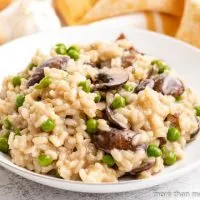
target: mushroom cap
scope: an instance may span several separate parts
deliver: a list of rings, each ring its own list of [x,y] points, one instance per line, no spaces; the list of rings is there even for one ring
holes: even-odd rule
[[[122,67],[125,68],[132,66],[134,62],[136,57],[135,53],[133,54],[132,52],[132,54],[125,56],[122,57]]]
[[[101,90],[114,89],[126,83],[129,79],[129,74],[125,70],[118,68],[104,68],[102,69],[101,69],[98,75],[97,75],[95,83],[94,90]]]
[[[167,139],[164,137],[158,137],[157,139],[159,140],[160,144],[159,146],[162,146],[166,144],[167,143]]]
[[[141,81],[138,85],[135,90],[136,93],[138,93],[143,90],[147,87],[151,88],[158,92],[162,93],[164,95],[170,95],[176,97],[181,96],[185,90],[185,89],[184,85],[182,81],[176,77],[168,75],[160,75],[152,79],[148,79]]]
[[[116,41],[126,39],[126,35],[125,37],[124,33],[122,33],[117,37]]]
[[[133,143],[133,139],[138,133],[135,132],[128,129],[122,130],[115,128],[111,127],[109,132],[105,131],[100,131],[95,134],[92,135],[92,140],[97,149],[100,149],[109,154],[112,149],[127,150],[135,151],[139,148],[145,148],[144,145],[134,145]]]
[[[166,121],[169,121],[171,126],[178,127],[179,127],[179,114],[177,113],[173,114],[172,116],[172,114],[168,114],[166,118]]]
[[[58,57],[54,57],[48,60],[41,65],[36,68],[36,69],[28,81],[27,86],[28,87],[30,87],[40,82],[40,80],[44,78],[44,68],[48,67],[49,68],[53,68],[62,69],[64,70],[68,62],[68,57],[62,57],[56,56]]]
[[[155,159],[150,159],[145,162],[144,162],[138,167],[134,169],[130,172],[131,175],[135,176],[140,173],[144,171],[148,170],[153,167],[156,163],[156,159],[154,158]]]
[[[154,79],[155,83],[153,89],[158,92],[160,92],[165,95],[171,95],[175,97],[181,96],[185,90],[184,86],[182,81],[176,77],[168,75],[159,75]]]
[[[146,79],[146,80],[141,81],[135,89],[135,92],[138,93],[143,90],[147,87],[152,88],[154,87],[154,80],[150,79]]]
[[[128,128],[127,125],[124,124],[115,118],[113,111],[109,106],[106,106],[106,111],[107,117],[109,122],[116,126],[116,127],[120,129],[124,129]]]

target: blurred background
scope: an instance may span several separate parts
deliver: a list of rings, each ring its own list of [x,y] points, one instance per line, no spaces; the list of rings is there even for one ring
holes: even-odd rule
[[[42,31],[49,31],[58,29],[63,26],[80,25],[94,23],[98,24],[99,23],[106,25],[113,24],[124,24],[135,27],[158,32],[174,37],[187,42],[197,47],[200,47],[200,39],[199,35],[200,31],[200,0],[0,0],[0,44],[3,44],[19,37]]]

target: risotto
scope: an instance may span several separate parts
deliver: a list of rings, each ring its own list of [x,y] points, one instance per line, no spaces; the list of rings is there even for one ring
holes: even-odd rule
[[[29,65],[21,72],[15,76],[10,76],[4,79],[0,95],[0,120],[1,124],[0,135],[0,150],[10,155],[13,163],[37,173],[50,174],[68,180],[79,180],[92,183],[111,182],[117,182],[119,178],[126,175],[132,178],[147,178],[161,171],[166,166],[172,165],[184,157],[184,149],[187,143],[193,140],[199,131],[200,106],[195,95],[165,62],[154,57],[138,52],[122,34],[115,42],[106,43],[98,42],[88,45],[75,45],[67,47],[63,44],[58,44],[50,50],[49,56],[39,51],[34,55]]]

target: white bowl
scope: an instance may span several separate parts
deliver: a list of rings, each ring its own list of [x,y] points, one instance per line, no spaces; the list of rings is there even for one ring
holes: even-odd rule
[[[155,33],[131,28],[127,26],[119,27],[106,27],[106,28],[95,26],[89,26],[85,27],[79,27],[65,28],[54,32],[37,34],[19,39],[0,47],[0,58],[1,62],[0,67],[1,70],[0,77],[1,82],[6,75],[16,73],[25,68],[38,47],[47,53],[54,44],[62,42],[67,44],[76,43],[88,43],[100,40],[114,41],[119,34],[123,32],[138,50],[165,60],[169,65],[177,71],[180,76],[184,78],[188,84],[200,94],[199,82],[200,66],[200,50],[177,40]],[[15,165],[11,162],[9,157],[1,153],[0,154],[0,165],[13,172],[21,176],[36,182],[50,186],[62,189],[74,191],[94,193],[106,193],[121,192],[141,189],[146,188],[166,182],[184,174],[200,165],[200,140],[197,139],[186,147],[184,160],[178,162],[174,165],[170,167],[166,167],[162,172],[151,178],[143,180],[120,180],[119,183],[99,184],[88,184],[77,181],[68,181],[44,175],[37,174]]]

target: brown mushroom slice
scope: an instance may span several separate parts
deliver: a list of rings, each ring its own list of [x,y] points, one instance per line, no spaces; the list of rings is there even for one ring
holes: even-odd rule
[[[179,123],[178,116],[179,118],[178,114],[175,114],[171,115],[173,114],[168,114],[166,120],[166,121],[170,121],[170,123],[174,125],[178,125]]]
[[[111,68],[111,60],[107,60],[105,61],[101,61],[96,64],[96,67],[100,69],[105,68],[103,67],[110,68]]]
[[[123,68],[127,68],[133,65],[134,62],[136,57],[135,54],[134,52],[134,54],[132,53],[131,55],[123,56],[122,59],[122,66]]]
[[[159,140],[160,144],[159,145],[160,147],[166,144],[167,143],[167,139],[164,137],[158,137],[157,139]]]
[[[107,69],[109,68],[105,68],[101,70],[100,71],[98,75],[97,75],[95,83],[94,90],[101,90],[114,89],[126,83],[129,79],[129,75],[126,71],[119,68],[115,68]]]
[[[124,33],[122,33],[117,37],[116,41],[126,39],[126,35],[125,37]]]
[[[154,158],[153,160],[149,160],[145,162],[142,163],[141,166],[140,166],[137,168],[133,169],[130,173],[131,175],[135,176],[142,172],[150,169],[156,164],[156,160]]]
[[[154,87],[154,81],[151,79],[147,79],[142,81],[141,81],[135,89],[135,93],[138,93],[143,90],[147,87],[152,88]]]
[[[133,139],[138,133],[132,131],[128,129],[122,130],[111,127],[109,132],[105,131],[100,131],[95,134],[92,135],[92,140],[97,149],[103,150],[104,152],[109,153],[110,153],[112,149],[127,150],[136,151],[139,147],[144,148],[144,146],[142,145],[134,145],[132,141]]]
[[[176,112],[175,114],[171,115],[173,114],[168,114],[167,118],[166,116],[166,121],[169,121],[171,126],[175,127],[179,127],[179,116]]]
[[[106,114],[109,122],[114,125],[118,128],[120,129],[124,129],[128,128],[127,125],[123,124],[122,122],[118,121],[114,115],[113,110],[109,108],[111,107],[107,106],[106,109]]]
[[[152,77],[153,76],[157,74],[157,70],[153,67],[151,68],[150,68],[147,75],[147,79],[151,79]]]
[[[84,62],[85,65],[89,65],[94,68],[97,67],[97,63],[93,62]]]
[[[171,95],[175,97],[181,96],[185,90],[184,86],[181,80],[176,77],[168,75],[160,75],[154,79],[155,83],[153,89],[158,92],[162,93],[164,95]]]
[[[49,68],[53,68],[62,69],[64,70],[66,66],[66,65],[68,62],[68,58],[66,57],[55,57],[53,58],[52,58],[43,63],[42,65],[38,66],[28,81],[27,86],[28,87],[30,87],[40,82],[40,80],[44,78],[44,68],[48,67]]]

